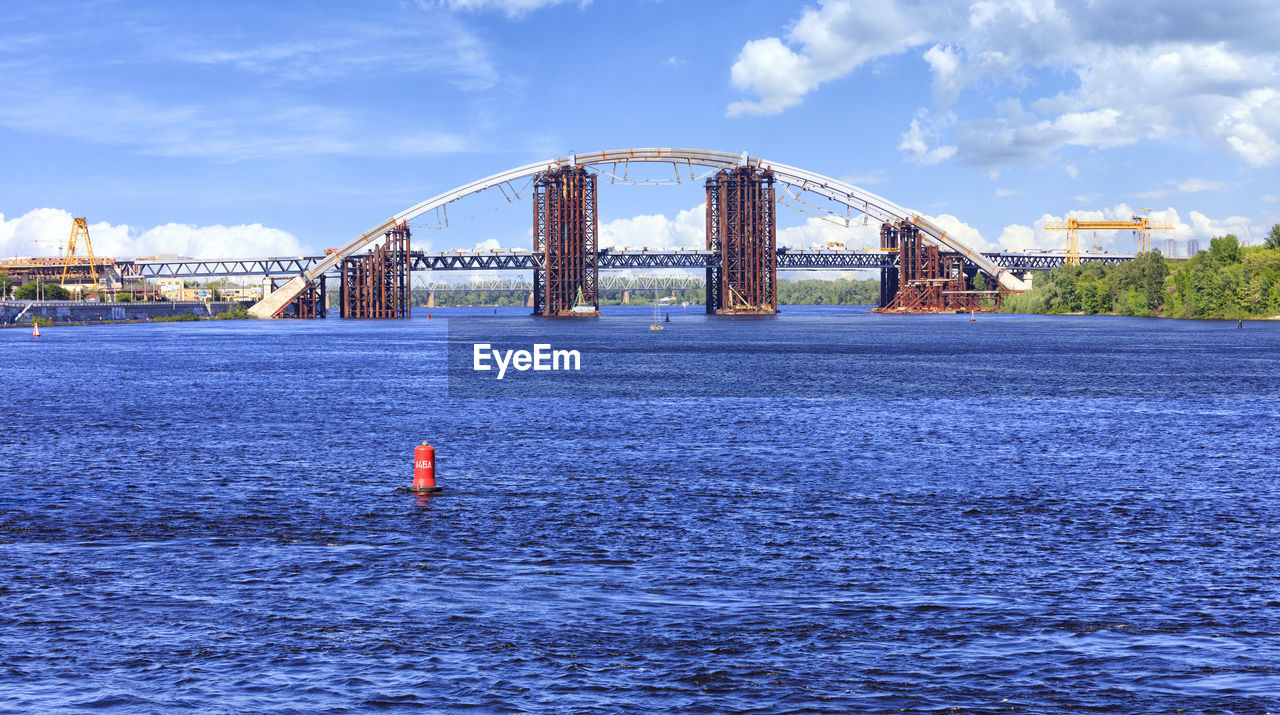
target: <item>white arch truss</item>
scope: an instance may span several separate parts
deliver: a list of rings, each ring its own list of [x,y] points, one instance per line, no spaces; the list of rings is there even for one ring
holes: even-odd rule
[[[1003,289],[1017,291],[1026,290],[1025,284],[1011,272],[995,264],[980,253],[915,212],[859,187],[833,178],[759,157],[709,150],[670,148],[637,148],[571,155],[534,163],[504,171],[458,187],[417,204],[395,215],[339,248],[252,307],[249,312],[258,317],[269,318],[296,297],[309,282],[349,255],[382,238],[385,233],[402,221],[407,221],[469,195],[497,187],[559,167],[582,166],[643,162],[695,165],[719,169],[752,166],[771,170],[777,180],[823,196],[881,222],[901,219],[914,222],[932,242],[958,253],[998,280]]]

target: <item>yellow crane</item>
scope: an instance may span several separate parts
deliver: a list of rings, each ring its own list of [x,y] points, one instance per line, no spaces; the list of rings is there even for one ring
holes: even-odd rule
[[[1148,215],[1140,215],[1134,214],[1126,221],[1097,221],[1069,218],[1062,222],[1046,222],[1044,228],[1048,230],[1068,230],[1065,262],[1069,265],[1080,265],[1079,237],[1078,232],[1082,230],[1131,230],[1138,240],[1138,254],[1150,250],[1150,231],[1155,230],[1174,229],[1173,224],[1166,222],[1152,222]],[[1140,208],[1139,211],[1150,212],[1149,208]]]
[[[63,263],[63,268],[60,283],[65,287],[70,265],[75,254],[79,238],[83,235],[84,245],[87,253],[89,270],[93,280],[92,288],[95,293],[99,290],[98,274],[96,269],[94,256],[87,223],[85,217],[75,217],[73,222]]]

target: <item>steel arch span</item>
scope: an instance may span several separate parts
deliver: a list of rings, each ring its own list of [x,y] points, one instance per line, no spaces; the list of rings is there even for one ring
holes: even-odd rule
[[[709,150],[672,148],[636,148],[570,155],[513,168],[458,187],[417,204],[395,215],[339,248],[252,307],[249,312],[260,319],[272,317],[303,290],[308,283],[354,252],[382,238],[383,234],[402,221],[407,221],[466,196],[559,167],[584,166],[639,162],[684,164],[721,169],[750,166],[771,170],[777,180],[823,196],[880,222],[901,219],[914,222],[930,241],[958,253],[994,278],[1007,290],[1021,291],[1027,288],[1019,278],[917,213],[861,188],[833,178],[759,157]]]

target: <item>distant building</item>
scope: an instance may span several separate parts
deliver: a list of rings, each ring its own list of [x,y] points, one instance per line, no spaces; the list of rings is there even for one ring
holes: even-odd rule
[[[1162,254],[1166,257],[1175,257],[1177,250],[1177,243],[1176,239],[1164,239],[1162,243]]]
[[[1187,256],[1190,257],[1195,256],[1200,250],[1198,239],[1187,239]]]

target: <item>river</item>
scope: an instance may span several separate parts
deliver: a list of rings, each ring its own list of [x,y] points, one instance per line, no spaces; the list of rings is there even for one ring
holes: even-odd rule
[[[429,710],[738,711],[1263,711],[1280,708],[1280,322],[1223,323],[1080,316],[880,316],[858,308],[787,308],[776,318],[730,321],[675,307],[664,331],[649,331],[649,308],[609,308],[599,321],[535,321],[521,309],[419,309],[413,321],[229,321],[60,328],[0,331],[0,604],[0,711],[94,710],[339,711],[415,705]],[[581,371],[471,371],[473,343],[515,348],[543,342],[581,352]],[[428,439],[437,449],[440,495],[408,494],[414,446]]]

